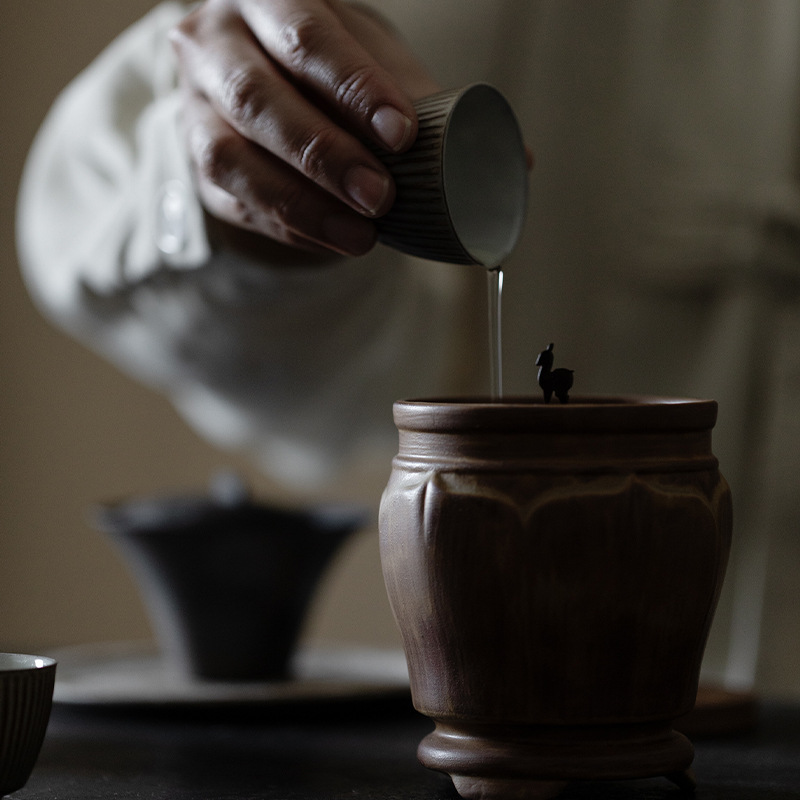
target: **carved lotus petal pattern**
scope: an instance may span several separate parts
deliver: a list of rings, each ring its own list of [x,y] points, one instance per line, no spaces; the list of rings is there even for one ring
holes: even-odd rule
[[[696,690],[697,670],[725,568],[718,555],[729,548],[730,494],[725,479],[713,474],[710,481],[660,475],[610,474],[569,479],[544,487],[539,478],[479,482],[467,473],[433,472],[397,478],[383,513],[396,564],[403,561],[404,580],[414,576],[403,590],[405,616],[416,618],[417,626],[406,626],[406,646],[417,708],[440,718],[457,705],[461,716],[484,715],[488,699],[499,720],[588,723],[618,715],[661,719],[689,710]],[[395,577],[391,568],[386,575],[390,597]]]

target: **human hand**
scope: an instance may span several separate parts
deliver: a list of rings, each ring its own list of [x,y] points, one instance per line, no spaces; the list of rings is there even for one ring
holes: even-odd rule
[[[337,0],[207,0],[183,20],[171,35],[178,56],[188,148],[195,167],[199,194],[207,212],[225,223],[266,236],[280,243],[312,251],[357,255],[367,252],[377,239],[373,220],[390,209],[395,189],[388,172],[363,143],[366,138],[389,151],[400,152],[412,145],[418,128],[412,101],[439,88],[396,35],[371,10]]]

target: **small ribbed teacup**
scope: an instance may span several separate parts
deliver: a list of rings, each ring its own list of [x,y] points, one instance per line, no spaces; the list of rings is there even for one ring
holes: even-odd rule
[[[51,710],[56,668],[56,661],[46,657],[7,653],[0,653],[0,797],[22,788],[28,780],[36,762],[45,736]]]
[[[417,139],[409,150],[400,154],[377,153],[395,179],[397,195],[391,211],[376,221],[381,242],[400,251],[434,261],[498,267],[513,250],[523,226],[527,197],[527,157],[523,138],[514,113],[504,96],[490,85],[480,83],[426,97],[414,103],[420,125]]]

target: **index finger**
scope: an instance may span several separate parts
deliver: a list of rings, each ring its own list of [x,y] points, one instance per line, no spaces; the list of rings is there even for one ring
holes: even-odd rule
[[[324,0],[241,0],[240,9],[243,17],[269,56],[304,86],[310,89],[336,111],[339,117],[356,131],[393,152],[399,152],[410,146],[416,136],[417,122],[412,103],[389,73],[384,70],[347,30],[328,2]]]

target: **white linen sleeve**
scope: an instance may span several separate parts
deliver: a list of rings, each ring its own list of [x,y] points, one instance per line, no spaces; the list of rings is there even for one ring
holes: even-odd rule
[[[24,277],[45,314],[127,372],[168,395],[187,420],[202,434],[221,446],[249,450],[271,476],[301,487],[323,483],[350,461],[394,441],[390,403],[399,396],[445,390],[457,336],[463,269],[422,264],[381,247],[362,259],[344,259],[328,267],[302,268],[248,261],[233,253],[210,248],[179,129],[175,66],[166,33],[187,10],[179,2],[161,4],[120,37],[62,93],[41,128],[28,159],[18,202],[18,244]]]
[[[18,245],[24,274],[35,297],[65,324],[79,324],[80,304],[76,294],[83,283],[101,291],[109,291],[142,278],[166,261],[173,268],[189,268],[205,262],[209,255],[201,207],[190,191],[192,180],[178,125],[179,104],[175,66],[166,32],[187,12],[181,3],[168,2],[158,6],[118,38],[64,90],[48,114],[31,148],[21,183],[18,208]],[[164,245],[164,210],[172,210],[177,186],[183,186],[180,242]]]

